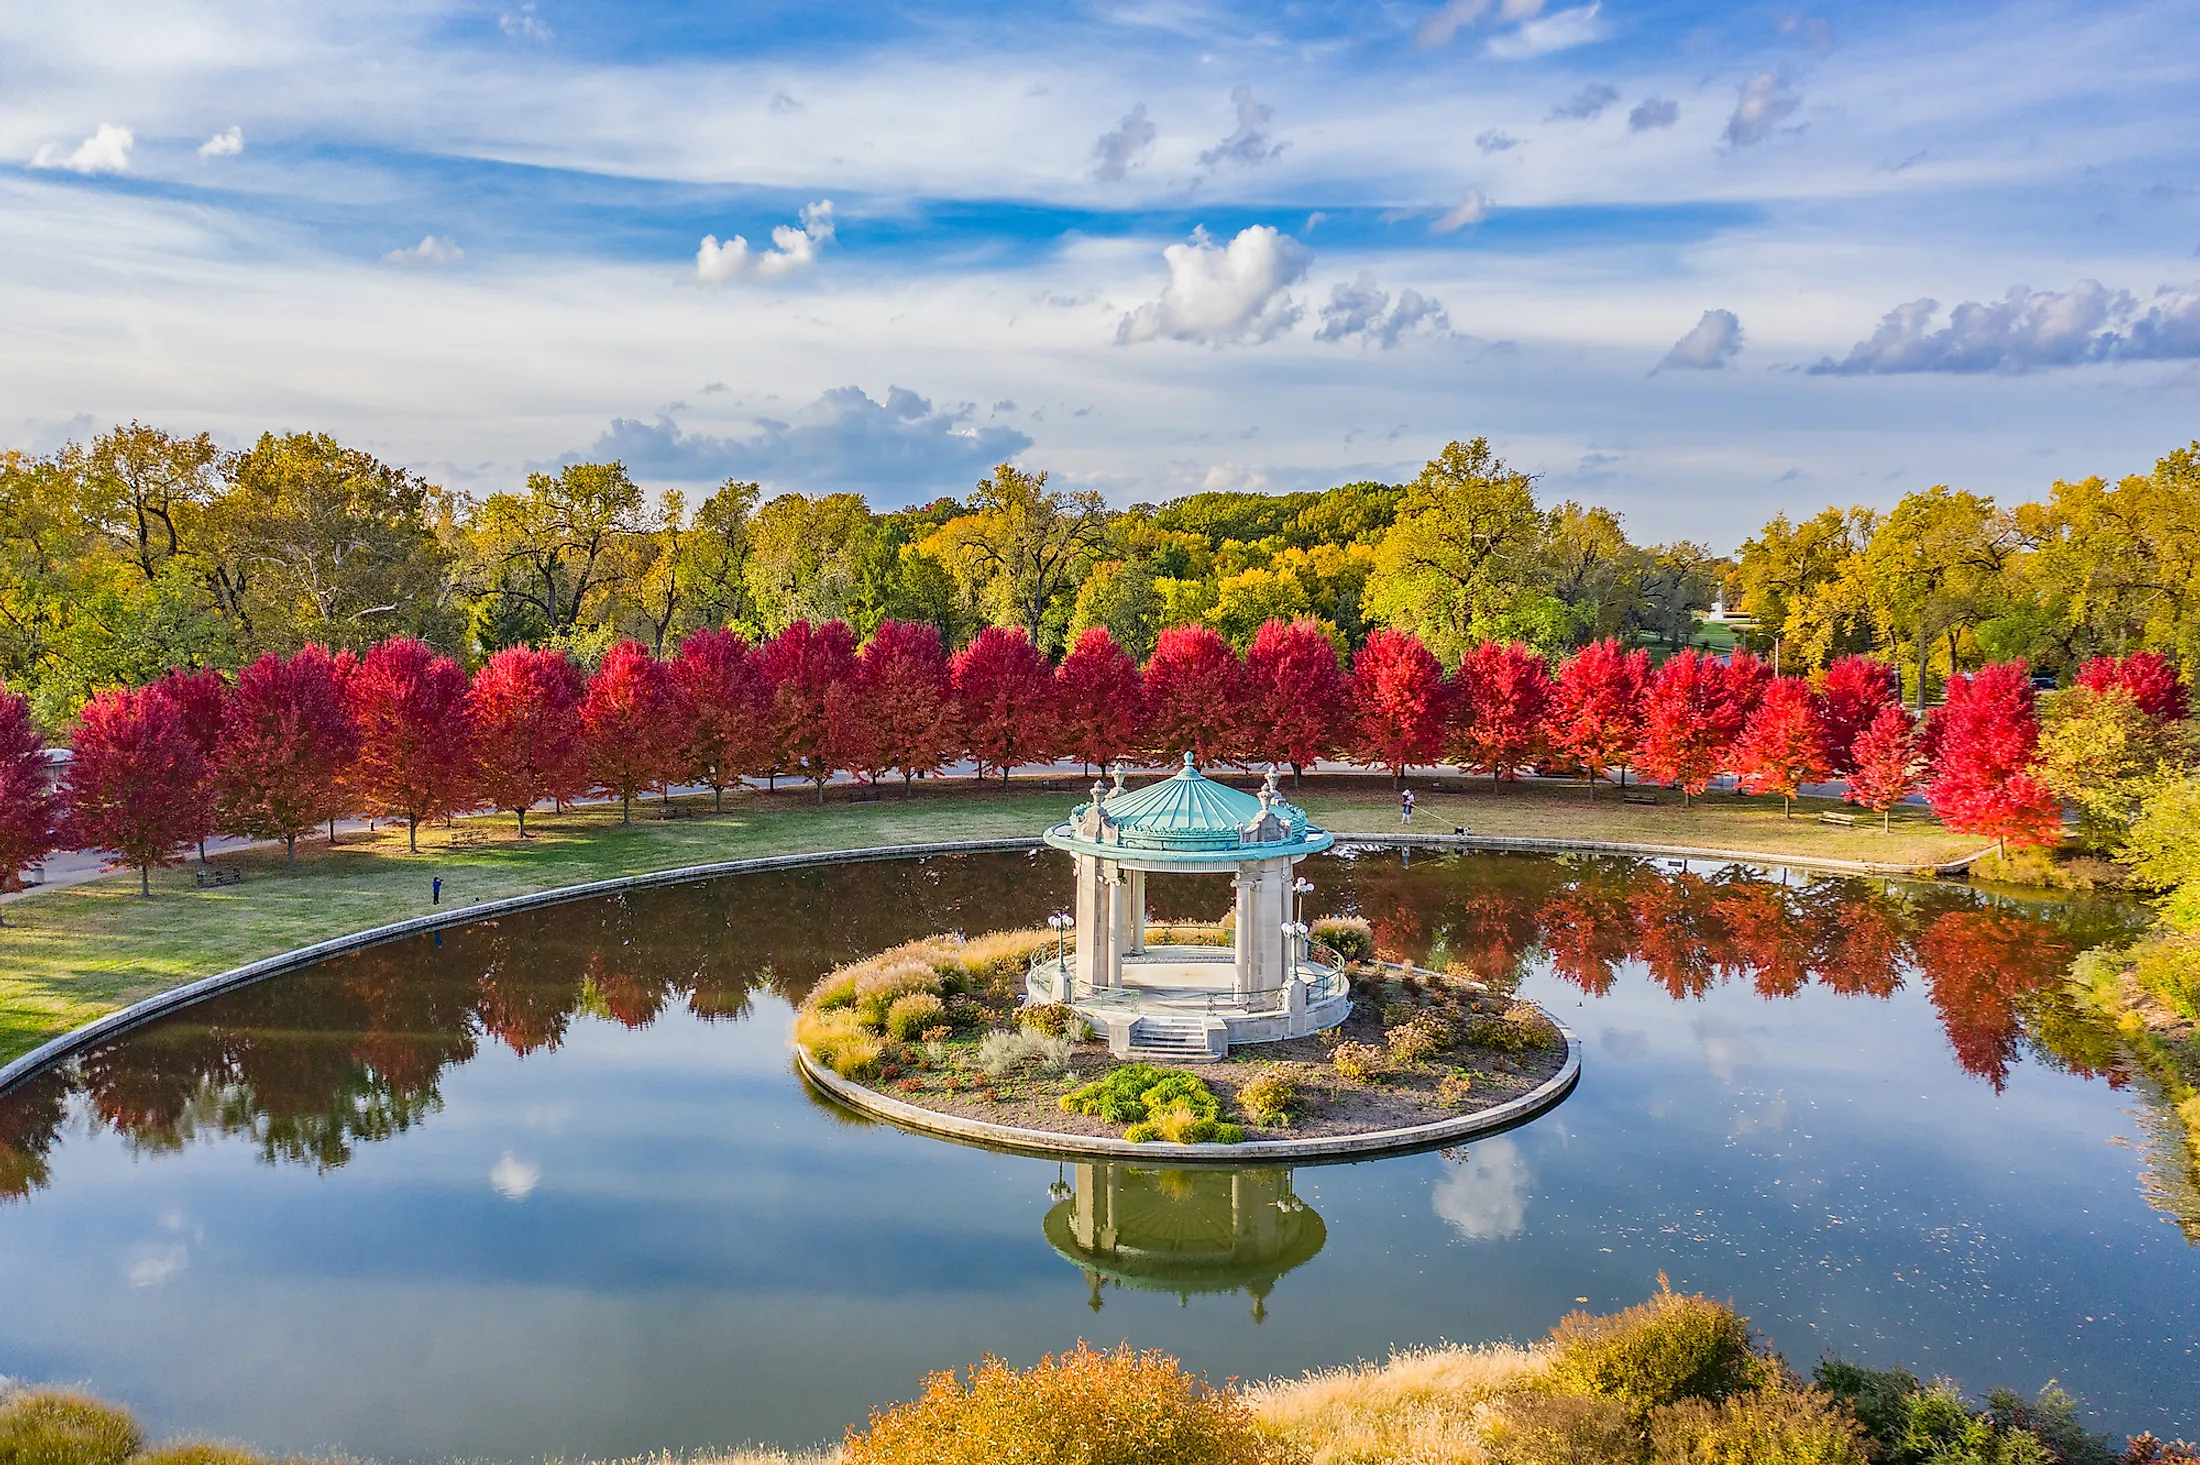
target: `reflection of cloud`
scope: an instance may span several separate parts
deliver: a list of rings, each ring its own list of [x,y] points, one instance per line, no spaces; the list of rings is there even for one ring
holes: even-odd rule
[[[1601,1032],[1601,1040],[1606,1051],[1615,1058],[1625,1060],[1637,1060],[1647,1055],[1649,1048],[1648,1034],[1642,1030],[1606,1028]]]
[[[1740,1067],[1757,1063],[1760,1056],[1756,1044],[1739,1031],[1717,1021],[1705,1021],[1697,1025],[1697,1032],[1707,1069],[1713,1077],[1727,1083],[1733,1083]]]
[[[489,1177],[493,1187],[506,1198],[515,1201],[525,1200],[539,1184],[541,1177],[541,1168],[535,1164],[518,1160],[510,1151],[506,1151],[490,1172]]]
[[[1728,1134],[1733,1138],[1761,1130],[1771,1131],[1785,1129],[1789,1106],[1783,1090],[1761,1100],[1753,1107],[1744,1107],[1737,1110]]]
[[[176,1239],[140,1247],[128,1270],[129,1281],[133,1287],[142,1288],[162,1285],[188,1265],[189,1255],[187,1241],[198,1238],[195,1228],[190,1228],[181,1212],[171,1209],[162,1213],[158,1221],[160,1228],[172,1234]]]
[[[1504,1239],[1519,1234],[1523,1227],[1531,1177],[1517,1146],[1509,1138],[1499,1137],[1477,1143],[1470,1148],[1447,1156],[1447,1169],[1431,1193],[1435,1213],[1468,1240]]]

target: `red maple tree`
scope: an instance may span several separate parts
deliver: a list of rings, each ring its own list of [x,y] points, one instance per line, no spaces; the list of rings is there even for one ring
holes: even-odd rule
[[[1441,753],[1449,699],[1441,665],[1416,634],[1382,629],[1372,634],[1354,659],[1350,687],[1356,756],[1390,770],[1396,788],[1409,765],[1433,762]]]
[[[565,651],[516,646],[498,652],[473,675],[467,699],[475,744],[479,795],[490,807],[515,812],[520,839],[529,838],[524,824],[528,809],[543,800],[567,801],[578,797],[590,784],[581,708],[586,688],[580,668]]]
[[[62,843],[62,807],[47,780],[46,743],[33,722],[27,699],[0,688],[0,887],[15,889],[20,872],[41,862]],[[4,907],[0,907],[0,924],[4,924]]]
[[[111,854],[111,868],[137,868],[141,875],[141,895],[149,896],[149,869],[180,863],[179,852],[204,837],[211,827],[211,808],[204,760],[175,702],[156,687],[103,692],[84,705],[75,734],[67,784],[69,834],[84,846]]]
[[[2176,666],[2158,653],[2143,651],[2120,657],[2097,657],[2089,660],[2076,672],[2075,683],[2098,693],[2118,688],[2128,693],[2144,713],[2159,723],[2181,722],[2189,713],[2189,695]]]
[[[1624,782],[1625,770],[1636,758],[1644,728],[1644,695],[1650,672],[1647,650],[1625,651],[1616,638],[1606,638],[1584,647],[1561,665],[1546,714],[1549,740],[1556,748],[1580,762],[1587,774],[1591,798],[1609,770],[1619,768]]]
[[[955,657],[950,668],[953,698],[965,748],[976,764],[981,781],[989,769],[999,769],[1005,785],[1014,765],[1045,761],[1053,756],[1055,680],[1051,668],[1021,627],[988,627]]]
[[[690,720],[685,755],[687,776],[713,789],[715,810],[722,811],[723,790],[738,785],[742,775],[765,773],[775,763],[770,730],[771,692],[756,652],[739,632],[716,627],[696,630],[685,637],[669,667],[685,699]]]
[[[1202,767],[1237,755],[1245,669],[1226,640],[1210,627],[1191,623],[1162,630],[1142,674],[1147,711],[1146,746],[1165,761],[1189,752]]]
[[[240,671],[224,712],[213,760],[216,801],[223,827],[255,838],[282,838],[286,847],[286,863],[295,863],[295,839],[341,811],[340,777],[358,752],[358,738],[330,653],[311,643],[287,660],[269,652]]]
[[[1335,644],[1319,623],[1306,617],[1289,621],[1271,620],[1260,626],[1245,656],[1243,746],[1255,758],[1289,764],[1296,786],[1305,767],[1337,751],[1345,718],[1347,683]]]
[[[2058,800],[2026,771],[2036,751],[2040,727],[2034,691],[2023,659],[1985,666],[1974,674],[1950,677],[1944,703],[1931,714],[1932,777],[1925,794],[1935,814],[1952,830],[1992,837],[2004,852],[2012,840],[2020,845],[2052,844],[2060,835],[2061,813]]]
[[[950,664],[938,629],[929,623],[883,620],[859,654],[857,683],[867,773],[898,771],[903,777],[906,798],[917,775],[936,773],[956,751],[958,732]]]
[[[1103,627],[1088,627],[1055,671],[1057,740],[1061,753],[1076,757],[1088,768],[1104,768],[1139,747],[1144,731],[1144,690],[1136,662]]]
[[[1744,793],[1778,792],[1783,799],[1783,818],[1791,817],[1791,801],[1803,783],[1824,779],[1831,768],[1826,730],[1817,695],[1801,678],[1781,677],[1768,684],[1732,749],[1731,759]]]
[[[362,805],[379,817],[404,817],[408,823],[408,849],[417,853],[417,830],[421,820],[448,817],[474,804],[472,738],[467,706],[468,678],[455,661],[436,653],[416,638],[398,636],[375,645],[343,682],[360,741],[352,781]]]
[[[665,790],[682,770],[688,718],[685,702],[667,665],[637,641],[624,640],[611,647],[588,684],[580,705],[580,723],[589,778],[595,787],[620,798],[623,823],[630,823],[632,798],[645,790]]]
[[[1543,656],[1519,643],[1484,642],[1466,654],[1455,677],[1447,749],[1464,770],[1488,771],[1494,781],[1517,778],[1520,767],[1534,761],[1542,746],[1554,685]]]
[[[815,784],[818,804],[823,805],[825,787],[834,773],[850,765],[841,741],[846,735],[845,717],[835,717],[859,674],[855,637],[845,622],[836,620],[818,625],[797,620],[765,643],[758,653],[758,666],[771,693],[769,720],[774,770],[795,770]]]
[[[1899,703],[1899,687],[1894,669],[1883,661],[1862,654],[1836,658],[1825,670],[1820,685],[1822,713],[1831,772],[1846,775],[1854,766],[1852,749],[1857,736],[1878,717],[1882,708]]]
[[[220,671],[210,668],[171,668],[151,684],[173,701],[183,719],[186,733],[201,753],[206,785],[204,792],[212,812],[212,821],[197,842],[200,863],[206,862],[205,838],[219,829],[230,830],[222,821],[222,811],[214,781],[216,775],[215,748],[222,729],[224,709],[230,690]]]
[[[1645,723],[1639,763],[1647,777],[1680,787],[1686,799],[1700,794],[1725,767],[1730,749],[1741,728],[1743,717],[1736,709],[1726,668],[1711,656],[1689,647],[1668,658],[1652,677],[1645,691]]]
[[[1891,808],[1911,795],[1924,775],[1926,764],[1913,717],[1898,701],[1882,706],[1852,741],[1845,800],[1882,813],[1883,830],[1891,832]]]

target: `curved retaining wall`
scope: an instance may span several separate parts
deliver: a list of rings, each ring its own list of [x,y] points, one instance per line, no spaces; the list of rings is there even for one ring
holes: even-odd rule
[[[36,1072],[80,1050],[207,997],[392,940],[468,924],[479,919],[605,895],[728,876],[854,862],[958,854],[1023,851],[1042,847],[1037,835],[1002,839],[950,841],[815,852],[710,863],[574,885],[439,911],[309,945],[182,985],[115,1011],[57,1037],[0,1068],[0,1096]],[[1589,853],[1710,860],[1876,876],[1918,877],[1963,871],[1970,860],[1932,868],[1682,846],[1477,835],[1399,833],[1340,834],[1340,846],[1537,853]]]
[[[905,1130],[987,1148],[1048,1157],[1117,1158],[1177,1164],[1241,1165],[1263,1161],[1286,1161],[1296,1164],[1337,1162],[1458,1143],[1514,1128],[1549,1110],[1572,1092],[1580,1077],[1581,1044],[1575,1032],[1557,1023],[1568,1047],[1560,1072],[1531,1091],[1486,1110],[1425,1124],[1357,1134],[1297,1139],[1248,1140],[1237,1144],[1182,1144],[1159,1141],[1136,1143],[1119,1138],[1060,1134],[944,1114],[899,1100],[845,1079],[818,1064],[798,1045],[793,1050],[799,1071],[814,1087],[847,1107]]]

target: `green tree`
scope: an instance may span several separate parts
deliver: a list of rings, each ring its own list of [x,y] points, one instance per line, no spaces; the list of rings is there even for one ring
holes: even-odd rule
[[[1405,491],[1395,522],[1381,541],[1364,600],[1371,619],[1414,632],[1450,666],[1480,641],[1525,626],[1549,629],[1549,613],[1531,602],[1549,601],[1544,516],[1536,509],[1530,475],[1509,468],[1481,437],[1467,443],[1451,442]]]
[[[1029,473],[1004,462],[971,495],[972,513],[945,525],[935,537],[937,555],[956,569],[975,597],[1000,625],[1020,625],[1040,646],[1054,600],[1075,588],[1105,543],[1108,514],[1098,492],[1049,490],[1046,472]]]
[[[2200,678],[2200,441],[2162,457],[2150,474],[2129,476],[2112,485],[2097,477],[2053,484],[2045,502],[2021,505],[2014,520],[2029,548],[2023,567],[2025,578],[2070,634],[2069,656],[2155,650],[2179,662],[2189,677]]]
[[[2018,545],[2012,522],[1987,498],[1941,486],[1906,495],[1872,534],[1867,545],[1844,564],[1842,573],[1847,595],[1866,610],[1890,650],[1907,643],[1917,706],[1923,707],[1928,680],[1936,662],[1945,676],[1963,668],[1962,635],[1995,613],[2006,599],[2005,576]]]
[[[1204,617],[1241,652],[1247,648],[1262,624],[1270,620],[1289,621],[1311,614],[1311,601],[1300,582],[1289,574],[1266,568],[1252,568],[1217,581],[1215,604]]]
[[[864,552],[871,533],[872,517],[861,494],[845,492],[815,496],[787,492],[769,501],[757,512],[749,532],[748,587],[761,633],[772,636],[799,620],[821,625],[836,620],[856,622]]]
[[[1854,508],[1846,513],[1830,507],[1797,525],[1778,514],[1754,537],[1742,544],[1735,572],[1740,591],[1734,608],[1753,618],[1765,637],[1804,666],[1821,667],[1839,650],[1867,649],[1846,644],[1844,634],[1860,623],[1862,612],[1844,576],[1879,527],[1878,517],[1868,509]]]
[[[1646,564],[1641,553],[1627,540],[1618,515],[1607,509],[1584,506],[1569,500],[1549,512],[1544,552],[1552,595],[1571,610],[1571,643],[1575,645],[1631,633],[1642,621]]]
[[[567,465],[555,475],[529,473],[524,494],[495,494],[483,502],[471,521],[478,562],[484,571],[480,593],[508,602],[504,616],[541,625],[547,637],[565,636],[584,626],[594,626],[629,568],[630,541],[645,533],[643,494],[620,463]]]

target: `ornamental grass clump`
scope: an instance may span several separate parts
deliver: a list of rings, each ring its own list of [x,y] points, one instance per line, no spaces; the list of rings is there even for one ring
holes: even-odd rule
[[[1550,1379],[1560,1391],[1594,1395],[1618,1401],[1644,1420],[1652,1409],[1686,1398],[1718,1402],[1753,1388],[1782,1386],[1787,1375],[1776,1358],[1760,1349],[1745,1320],[1728,1307],[1700,1295],[1677,1294],[1668,1289],[1620,1313],[1599,1317],[1581,1311],[1566,1316],[1552,1329]]]
[[[1014,1030],[997,1030],[987,1034],[980,1044],[976,1057],[977,1066],[990,1077],[1004,1077],[1022,1067],[1035,1064],[1047,1071],[1066,1071],[1075,1046],[1066,1038],[1052,1038],[1027,1029]]]
[[[104,1404],[84,1394],[68,1390],[25,1390],[0,1393],[0,1461],[7,1465],[120,1465],[139,1451],[143,1443],[142,1433],[128,1413]]]
[[[945,1003],[933,992],[911,992],[896,999],[887,1010],[885,1026],[888,1035],[898,1041],[907,1042],[934,1028],[945,1013]]]
[[[1873,1458],[1866,1436],[1853,1415],[1828,1395],[1814,1390],[1782,1391],[1755,1390],[1715,1403],[1688,1398],[1654,1411],[1649,1429],[1651,1465],[1870,1465]]]
[[[967,1385],[950,1370],[929,1376],[918,1400],[872,1413],[867,1429],[848,1432],[843,1465],[1201,1465],[1291,1465],[1306,1458],[1289,1445],[1262,1434],[1239,1395],[1212,1388],[1159,1351],[1095,1351],[1081,1344],[1076,1350],[1046,1357],[1029,1370],[1018,1370],[991,1356],[970,1371]]]
[[[1293,1109],[1299,1101],[1298,1085],[1287,1070],[1271,1064],[1240,1086],[1237,1093],[1238,1105],[1255,1124],[1265,1128],[1288,1127]]]
[[[1330,916],[1314,921],[1309,934],[1314,942],[1327,946],[1348,962],[1371,960],[1376,952],[1372,924],[1361,917]]]
[[[1142,1063],[1125,1064],[1063,1096],[1058,1105],[1065,1112],[1089,1114],[1128,1126],[1123,1137],[1138,1144],[1161,1138],[1176,1143],[1237,1143],[1243,1139],[1243,1127],[1221,1119],[1220,1102],[1202,1078],[1179,1070],[1166,1070]]]

